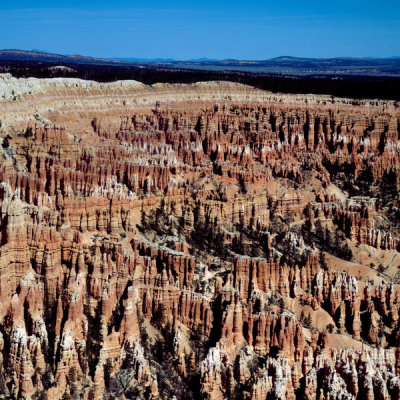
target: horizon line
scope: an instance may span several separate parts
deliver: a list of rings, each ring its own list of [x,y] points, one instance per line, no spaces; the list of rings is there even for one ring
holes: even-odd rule
[[[257,58],[252,59],[236,58],[231,57],[218,59],[205,56],[201,56],[187,59],[180,59],[172,57],[155,57],[125,56],[101,56],[85,55],[76,53],[72,54],[68,54],[37,49],[33,49],[3,48],[0,52],[13,51],[17,51],[29,53],[44,54],[66,57],[80,57],[96,59],[101,59],[107,61],[122,61],[137,60],[137,62],[155,61],[162,62],[162,61],[171,62],[216,61],[250,61],[248,62],[266,61],[285,58],[300,59],[318,60],[341,59],[387,59],[400,58],[400,55],[383,56],[353,56],[349,55],[345,56],[344,55],[338,56],[324,57],[312,56],[314,57],[303,56],[282,55],[263,59]]]

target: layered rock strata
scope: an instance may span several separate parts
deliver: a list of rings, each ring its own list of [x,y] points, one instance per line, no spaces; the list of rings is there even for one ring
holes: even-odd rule
[[[104,84],[68,79],[15,79],[8,75],[0,75],[0,393],[11,399],[254,399],[400,399],[399,285],[400,247],[400,111],[395,101],[338,99],[327,96],[274,94],[237,84],[213,82],[190,85],[155,85],[150,87],[131,81]]]

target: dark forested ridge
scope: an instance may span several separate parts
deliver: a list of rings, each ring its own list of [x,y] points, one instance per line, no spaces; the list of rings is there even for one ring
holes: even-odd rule
[[[162,66],[154,63],[122,63],[82,58],[78,61],[68,62],[57,59],[53,62],[30,60],[23,59],[19,60],[4,59],[0,58],[0,73],[8,72],[17,77],[36,77],[41,78],[64,77],[71,77],[102,82],[131,79],[147,84],[162,83],[191,83],[201,81],[213,81],[217,80],[238,82],[274,92],[287,93],[306,93],[325,94],[342,97],[361,98],[378,98],[396,100],[400,100],[400,76],[372,75],[367,75],[351,73],[343,73],[337,74],[316,72],[305,75],[274,73],[260,73],[232,70],[224,70],[220,71],[171,67]]]

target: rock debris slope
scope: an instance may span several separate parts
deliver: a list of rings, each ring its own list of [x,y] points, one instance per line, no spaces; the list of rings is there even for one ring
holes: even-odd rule
[[[8,75],[0,75],[0,254],[0,394],[8,399],[310,399],[400,399],[400,341],[399,318],[400,296],[400,196],[400,104],[386,101],[341,99],[328,96],[273,94],[242,85],[219,82],[188,85],[145,85],[131,81],[106,84],[69,79],[15,79]]]

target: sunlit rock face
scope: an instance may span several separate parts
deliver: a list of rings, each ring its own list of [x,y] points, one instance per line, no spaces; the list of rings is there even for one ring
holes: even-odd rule
[[[328,96],[273,94],[246,86],[224,82],[147,86],[131,81],[106,84],[69,79],[17,79],[0,74],[0,394],[11,399],[332,399],[400,399],[399,265],[400,230],[400,109],[394,101],[341,99]]]

